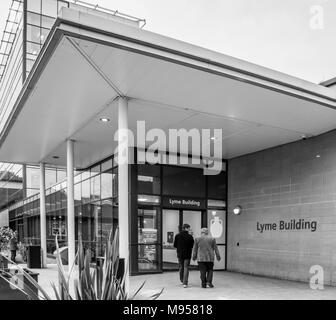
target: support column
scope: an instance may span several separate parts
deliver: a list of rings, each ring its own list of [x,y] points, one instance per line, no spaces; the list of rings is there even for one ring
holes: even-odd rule
[[[42,256],[41,254],[42,260],[42,268],[46,268],[47,266],[47,246],[46,225],[46,197],[45,188],[46,190],[45,181],[45,165],[44,163],[40,163],[40,230],[41,246]]]
[[[119,235],[119,252],[120,258],[125,258],[125,267],[126,269],[126,264],[129,260],[129,195],[128,197],[129,189],[128,168],[129,156],[128,125],[128,102],[126,98],[119,98],[118,103],[118,213]],[[126,292],[129,292],[129,272],[125,269],[126,275],[125,288]]]
[[[67,215],[68,237],[68,262],[69,270],[73,265],[75,261],[76,250],[75,245],[75,221],[74,198],[74,140],[68,140],[67,143]]]

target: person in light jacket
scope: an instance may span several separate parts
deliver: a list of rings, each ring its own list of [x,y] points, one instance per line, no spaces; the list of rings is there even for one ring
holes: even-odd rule
[[[208,235],[208,228],[201,228],[201,237],[195,239],[192,256],[193,260],[197,260],[199,266],[202,289],[207,287],[213,288],[213,276],[214,256],[216,255],[217,260],[220,261],[221,258],[217,247],[216,240],[212,237]]]

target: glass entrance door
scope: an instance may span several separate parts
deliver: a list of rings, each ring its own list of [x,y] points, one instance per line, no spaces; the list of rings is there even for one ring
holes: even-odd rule
[[[179,233],[180,227],[180,210],[163,210],[162,213],[162,269],[165,271],[170,270],[174,270],[178,269],[178,264],[177,259],[176,250],[173,245],[175,236]]]
[[[176,210],[169,210],[163,209],[162,214],[162,265],[163,271],[174,270],[178,270],[178,262],[177,258],[176,249],[173,245],[175,236],[178,234],[181,229],[183,224],[190,224],[194,238],[200,236],[200,232],[202,225],[202,211]],[[191,265],[197,265],[197,263],[191,262]]]

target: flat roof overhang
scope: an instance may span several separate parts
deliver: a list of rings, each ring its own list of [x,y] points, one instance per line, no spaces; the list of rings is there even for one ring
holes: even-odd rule
[[[14,107],[6,121],[0,122],[0,161],[35,164],[42,162],[64,166],[66,162],[66,139],[76,140],[75,157],[75,167],[84,168],[112,154],[115,149],[114,134],[117,128],[117,109],[115,101],[118,96],[129,96],[129,126],[136,132],[136,120],[145,120],[147,128],[160,128],[166,130],[170,128],[199,128],[212,129],[219,128],[223,130],[223,158],[227,159],[302,139],[302,135],[313,137],[336,128],[336,95],[333,90],[221,54],[149,32],[67,9],[63,9],[62,18],[58,19],[26,82]],[[102,117],[108,117],[112,120],[107,125],[98,120]],[[191,150],[172,150],[188,154]]]

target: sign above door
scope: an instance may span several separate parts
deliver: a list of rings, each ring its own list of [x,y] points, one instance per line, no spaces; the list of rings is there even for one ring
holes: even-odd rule
[[[162,203],[163,207],[169,208],[188,209],[192,209],[201,210],[206,208],[206,203],[204,199],[195,198],[191,198],[177,197],[164,196],[162,200],[163,200]]]

